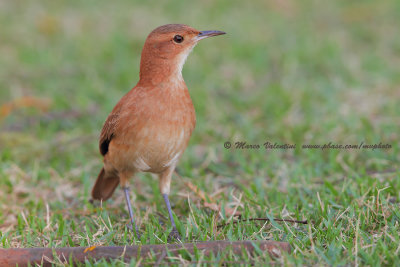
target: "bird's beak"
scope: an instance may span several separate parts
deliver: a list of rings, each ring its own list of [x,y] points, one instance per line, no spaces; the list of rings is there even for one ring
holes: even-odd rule
[[[210,37],[215,36],[226,34],[225,32],[221,31],[201,31],[197,36],[197,38],[196,36],[197,41]]]

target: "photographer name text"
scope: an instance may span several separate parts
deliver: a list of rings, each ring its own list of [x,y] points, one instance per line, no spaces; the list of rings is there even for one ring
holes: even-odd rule
[[[380,142],[375,144],[370,144],[363,142],[356,144],[338,144],[330,142],[323,144],[302,144],[300,147],[296,144],[292,144],[272,142],[267,141],[263,143],[252,144],[245,141],[241,141],[233,142],[228,141],[224,143],[224,148],[228,149],[247,150],[258,150],[262,149],[267,150],[285,150],[296,149],[298,146],[302,149],[315,150],[315,149],[322,150],[334,149],[349,150],[371,150],[380,149],[384,150],[391,149],[392,145],[385,143]]]

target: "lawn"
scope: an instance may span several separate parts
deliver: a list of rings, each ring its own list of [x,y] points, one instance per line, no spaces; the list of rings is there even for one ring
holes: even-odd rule
[[[166,259],[163,263],[178,264],[199,263],[217,265],[226,264],[331,265],[350,265],[385,266],[400,265],[400,155],[399,151],[400,129],[400,2],[395,0],[379,1],[295,1],[291,0],[221,1],[97,1],[0,1],[0,248],[86,246],[93,245],[166,244],[170,226],[157,179],[149,174],[141,174],[131,180],[133,208],[142,234],[141,240],[134,240],[126,225],[128,218],[122,191],[118,189],[110,201],[93,205],[89,201],[91,188],[103,163],[98,150],[98,137],[105,118],[119,99],[138,82],[140,52],[147,34],[157,26],[169,23],[184,23],[201,30],[223,30],[228,34],[203,41],[195,48],[185,64],[183,75],[196,108],[197,124],[189,145],[174,176],[170,198],[180,232],[185,242],[215,240],[273,240],[289,242],[293,252],[270,259],[267,255],[235,255],[229,251],[224,254],[206,257],[199,253]],[[276,218],[308,220],[307,225],[285,222],[252,222],[230,223],[237,220],[236,213],[243,218]],[[334,145],[352,145],[358,148],[303,148],[303,145],[322,145],[330,143]],[[88,266],[124,266],[122,259],[109,262],[87,262]],[[264,148],[265,142],[296,145],[296,149]],[[245,142],[253,147],[235,148],[235,142]],[[366,146],[380,143],[387,147],[374,149]],[[153,264],[157,259],[139,260],[142,263]],[[222,206],[220,212],[209,207]],[[231,142],[232,148],[225,148],[227,142]]]

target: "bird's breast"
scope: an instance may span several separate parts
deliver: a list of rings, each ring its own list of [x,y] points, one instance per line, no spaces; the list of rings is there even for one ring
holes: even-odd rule
[[[149,120],[145,126],[137,132],[137,141],[134,149],[136,154],[135,167],[141,171],[160,172],[172,166],[175,166],[186,147],[192,133],[194,126],[189,120],[182,118],[184,115],[179,119],[163,118],[164,116],[153,120]]]
[[[135,112],[126,112],[130,116],[122,126],[121,124],[121,131],[125,134],[117,141],[124,144],[128,150],[125,154],[128,155],[125,160],[130,160],[135,170],[159,173],[170,167],[174,167],[183,153],[187,145],[195,126],[195,111],[187,89],[172,95],[170,94],[164,95],[157,92],[152,96],[143,98],[137,103],[135,103]]]

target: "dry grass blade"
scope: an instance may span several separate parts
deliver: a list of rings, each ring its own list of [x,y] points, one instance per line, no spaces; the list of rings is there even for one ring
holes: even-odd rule
[[[6,117],[13,111],[19,108],[32,107],[36,108],[42,111],[47,111],[50,106],[52,102],[51,99],[43,98],[39,98],[30,96],[26,96],[26,97],[19,98],[7,103],[3,104],[0,108],[0,119],[2,119]]]
[[[188,181],[186,181],[185,184],[188,188],[194,192],[198,197],[202,199],[204,203],[203,206],[217,212],[221,212],[221,204],[217,204],[213,199],[213,198],[208,195],[203,191],[200,189],[195,185]],[[232,217],[240,215],[241,213],[237,211],[237,207],[233,209],[228,207],[224,207],[225,214]]]

